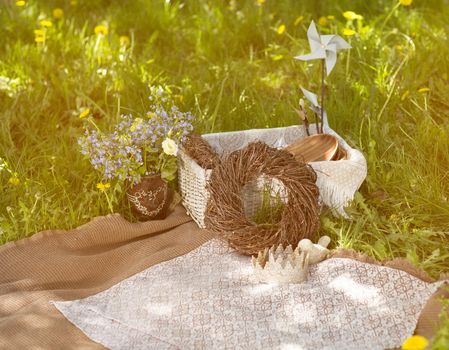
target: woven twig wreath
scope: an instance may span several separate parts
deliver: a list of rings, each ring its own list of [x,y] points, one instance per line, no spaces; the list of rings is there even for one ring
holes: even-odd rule
[[[203,139],[200,135],[190,134],[184,142],[183,147],[184,151],[193,159],[204,169],[212,169],[220,162],[220,158],[207,141]]]
[[[261,142],[253,142],[243,149],[233,152],[218,165],[213,170],[208,187],[210,196],[206,210],[205,221],[206,227],[228,242],[231,247],[244,254],[249,255],[256,254],[266,248],[279,244],[286,245],[290,244],[294,246],[303,238],[311,238],[319,226],[319,190],[315,183],[316,179],[316,173],[308,164],[297,162],[290,153],[272,148]],[[284,208],[279,223],[257,225],[248,219],[244,212],[244,205],[241,195],[241,191],[245,185],[263,175],[269,178],[274,178],[281,181],[287,193],[288,201]]]

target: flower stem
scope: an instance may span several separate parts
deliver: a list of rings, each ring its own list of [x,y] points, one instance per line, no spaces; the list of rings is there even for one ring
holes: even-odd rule
[[[320,132],[323,133],[323,127],[324,113],[324,109],[325,89],[324,81],[325,77],[325,60],[322,60],[321,71],[322,78],[321,83],[321,96],[320,121],[321,123]]]
[[[102,35],[97,35],[97,36],[94,48],[94,55],[97,59],[98,66],[99,65],[101,65],[101,57],[98,53],[102,39]]]
[[[95,127],[97,131],[101,134],[101,130],[100,129],[97,125],[93,120],[91,116],[90,115],[87,119],[87,121]]]
[[[384,27],[393,14],[397,8],[401,5],[400,2],[397,2],[397,3],[392,9],[385,19],[380,27],[380,31],[382,31]]]
[[[106,198],[108,205],[110,213],[113,214],[114,212],[113,208],[112,203],[106,191],[103,191],[106,197]]]
[[[345,76],[348,77],[349,75],[349,66],[351,54],[351,50],[348,50],[346,63]],[[351,39],[347,40],[349,41],[349,45],[351,45]]]

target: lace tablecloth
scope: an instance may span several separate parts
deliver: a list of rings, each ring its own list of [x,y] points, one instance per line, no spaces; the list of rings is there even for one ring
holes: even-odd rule
[[[58,302],[52,302],[66,317],[92,339],[112,349],[323,349],[381,349],[399,347],[406,338],[412,335],[421,310],[428,299],[443,282],[427,283],[402,271],[345,258],[332,258],[310,268],[308,281],[303,284],[288,284],[282,285],[260,284],[254,281],[250,259],[232,252],[218,240],[212,240],[188,254],[152,267],[125,280],[105,291],[81,300]]]

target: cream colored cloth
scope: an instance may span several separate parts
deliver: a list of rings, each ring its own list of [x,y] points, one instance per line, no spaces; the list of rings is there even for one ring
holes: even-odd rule
[[[33,349],[104,349],[104,346],[91,340],[81,331],[71,323],[51,304],[48,300],[72,300],[87,297],[107,289],[121,281],[158,263],[166,261],[187,253],[200,246],[213,236],[205,230],[200,230],[185,213],[183,207],[178,207],[166,220],[141,223],[130,223],[117,215],[96,218],[87,224],[69,231],[55,230],[40,232],[29,238],[0,246],[0,349],[28,350]],[[438,298],[445,295],[441,289],[429,301],[420,317],[416,333],[431,338],[438,325],[438,317],[441,307]]]
[[[341,215],[345,215],[344,208],[353,198],[355,193],[360,187],[367,175],[367,166],[365,158],[361,152],[350,147],[345,140],[327,125],[324,125],[324,132],[336,136],[341,147],[347,151],[347,159],[336,161],[322,161],[309,163],[317,174],[317,185],[320,191],[320,197],[323,203]],[[307,135],[303,126],[291,126],[282,128],[260,129],[222,133],[208,134],[202,135],[219,155],[225,155],[230,153],[245,146],[249,143],[258,140],[262,141],[275,148],[283,148],[299,139],[306,137]],[[312,134],[316,131],[314,124],[309,127]]]
[[[92,339],[112,349],[307,349],[340,350],[381,349],[398,347],[414,332],[419,316],[426,302],[443,282],[429,283],[400,270],[345,258],[332,258],[310,267],[308,282],[301,284],[289,284],[277,285],[256,283],[249,258],[233,252],[218,240],[211,240],[188,254],[154,266],[123,281],[105,291],[84,299],[72,301],[58,301],[53,303],[68,319]]]
[[[104,346],[94,342],[68,321],[55,307],[50,304],[48,300],[70,300],[85,297],[109,288],[122,280],[155,264],[185,254],[210,239],[212,235],[205,230],[200,230],[185,212],[184,208],[178,207],[166,220],[141,223],[130,223],[118,215],[100,217],[85,225],[69,231],[55,230],[38,233],[30,238],[0,246],[0,350],[95,349],[104,349]]]

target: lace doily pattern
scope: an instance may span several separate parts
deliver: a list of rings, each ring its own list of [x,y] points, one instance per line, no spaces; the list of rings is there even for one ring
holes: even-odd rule
[[[85,299],[53,303],[66,317],[92,339],[111,349],[297,349],[351,350],[396,348],[413,333],[420,313],[428,298],[435,292],[442,282],[428,283],[399,270],[344,258],[333,258],[312,266],[309,271],[308,282],[301,284],[259,284],[255,280],[249,258],[233,253],[221,241],[213,240],[188,254],[152,267],[125,280],[105,291]]]

